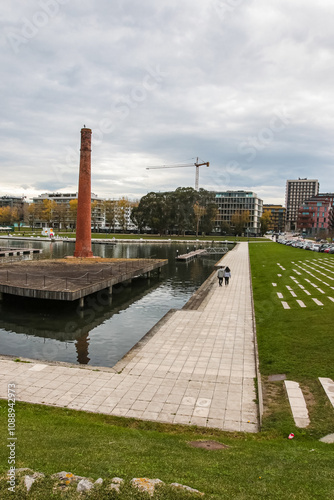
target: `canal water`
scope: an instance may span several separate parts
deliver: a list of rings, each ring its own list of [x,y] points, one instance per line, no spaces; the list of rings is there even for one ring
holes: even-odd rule
[[[111,367],[119,360],[171,309],[181,309],[191,296],[212,272],[214,265],[221,256],[217,255],[200,257],[188,263],[175,261],[176,252],[184,253],[200,247],[193,244],[176,244],[118,243],[114,246],[97,244],[93,244],[93,252],[95,256],[121,258],[157,258],[168,259],[168,265],[163,268],[160,277],[139,278],[126,285],[114,287],[112,303],[99,295],[90,297],[83,312],[78,309],[77,303],[25,300],[18,297],[7,298],[0,306],[0,354],[18,356],[41,360],[58,361]],[[43,249],[42,258],[60,258],[66,255],[73,255],[74,243],[52,243],[29,241],[30,247]],[[2,241],[0,246],[10,246],[27,247],[27,242],[8,242]]]

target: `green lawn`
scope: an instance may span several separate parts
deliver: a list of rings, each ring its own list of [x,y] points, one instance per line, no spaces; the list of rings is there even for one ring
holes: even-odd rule
[[[95,479],[119,476],[127,480],[136,477],[158,478],[167,483],[178,482],[205,492],[205,498],[212,500],[236,499],[309,500],[313,499],[326,500],[334,499],[334,446],[319,442],[319,438],[334,431],[334,411],[318,381],[318,376],[334,378],[334,337],[333,333],[334,305],[328,298],[334,291],[302,270],[298,265],[316,275],[311,268],[318,264],[334,271],[334,256],[314,253],[271,243],[260,243],[250,246],[251,265],[261,372],[263,381],[265,409],[262,432],[257,434],[229,433],[213,430],[167,425],[21,403],[17,403],[17,467],[27,467],[49,474],[64,470]],[[299,429],[295,427],[282,382],[268,382],[268,375],[285,373],[289,379],[300,383],[307,400],[311,422],[307,429]],[[6,403],[1,401],[0,433],[3,437],[3,445],[0,449],[0,473],[7,469],[6,427]],[[52,484],[46,480],[40,487],[34,484],[33,500],[48,498],[77,498],[73,493],[66,497],[52,494]],[[214,451],[190,448],[188,441],[212,439],[228,445],[226,449]],[[150,497],[135,493],[127,486],[119,496],[113,496],[102,488],[93,498],[145,499]],[[187,494],[178,493],[166,488],[155,495],[156,499],[172,500],[190,498]],[[7,498],[6,484],[4,480],[0,484],[0,498]],[[308,283],[306,279],[318,283],[324,294]],[[282,299],[290,305],[289,311],[282,308]],[[329,279],[317,273],[318,277],[334,286]],[[302,309],[297,303],[298,298],[308,307]],[[320,300],[324,305],[317,306],[312,298]],[[311,291],[309,297],[298,284]],[[293,297],[286,286],[290,287],[298,297]],[[290,432],[296,434],[293,440],[287,439]],[[27,498],[24,494],[16,494],[17,498]],[[282,293],[284,298],[280,299],[276,293]]]
[[[333,468],[334,452],[333,447],[313,440],[303,435],[291,441],[274,433],[252,435],[186,428],[181,426],[172,426],[111,417],[20,403],[17,414],[17,467],[25,466],[49,474],[64,470],[95,479],[117,476],[129,480],[133,477],[159,478],[167,483],[176,482],[194,487],[205,493],[206,499],[256,499],[260,498],[275,499],[333,499]],[[190,448],[188,441],[214,439],[230,447],[226,449],[213,451]],[[6,471],[6,446],[1,448],[1,470]],[[2,408],[1,435],[5,434],[5,416]],[[167,492],[163,499],[186,498]],[[0,496],[5,499],[5,485],[3,481]],[[43,498],[49,498],[45,485]],[[109,498],[101,493],[99,498]],[[130,498],[125,494],[119,498]]]
[[[319,382],[318,377],[334,378],[334,304],[328,297],[334,297],[334,256],[320,253],[302,250],[273,243],[269,245],[250,245],[250,253],[260,364],[260,371],[263,376],[266,408],[264,425],[271,427],[284,426],[289,414],[282,382],[269,383],[267,377],[274,374],[286,374],[287,379],[299,382],[307,398],[311,421],[308,432],[316,436],[334,431],[334,412]],[[281,304],[284,299],[291,308],[286,311]],[[306,305],[305,309],[299,306],[296,300],[300,300]],[[315,263],[330,269],[327,271],[315,265]],[[287,286],[295,293],[296,297],[292,296]],[[316,304],[313,299],[320,301],[322,306]],[[283,294],[283,299],[278,297],[278,293]],[[319,278],[329,284],[320,283]],[[307,280],[318,286],[312,286]],[[304,290],[308,291],[310,295],[306,294]],[[320,275],[322,271],[326,276]]]

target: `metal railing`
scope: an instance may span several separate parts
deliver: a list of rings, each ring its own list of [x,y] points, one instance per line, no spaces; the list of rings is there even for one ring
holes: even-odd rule
[[[68,285],[73,281],[79,285],[80,281],[83,286],[107,280],[113,277],[117,278],[120,275],[135,271],[139,274],[148,273],[147,266],[152,263],[152,259],[140,259],[140,261],[126,261],[105,267],[96,272],[92,271],[88,271],[82,275],[78,276],[64,276],[44,274],[29,273],[25,272],[21,273],[9,270],[0,270],[0,283],[15,286],[25,286],[23,287],[42,285],[43,288],[54,285],[58,281],[60,280],[66,284],[64,290],[69,290]]]

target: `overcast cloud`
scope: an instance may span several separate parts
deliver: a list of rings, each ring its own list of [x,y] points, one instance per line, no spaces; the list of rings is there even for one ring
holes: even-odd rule
[[[334,5],[330,0],[205,0],[142,0],[42,0],[34,1],[12,0],[2,5],[1,80],[0,193],[32,196],[48,191],[77,192],[80,139],[80,129],[85,125],[93,130],[92,191],[106,198],[125,196],[135,200],[151,191],[173,190],[178,187],[194,186],[195,168],[146,170],[146,166],[193,163],[197,156],[211,165],[200,169],[200,187],[213,190],[240,189],[254,190],[266,203],[284,203],[285,180],[298,177],[319,178],[321,192],[334,191],[333,161],[334,157],[333,61],[334,35],[332,24]]]

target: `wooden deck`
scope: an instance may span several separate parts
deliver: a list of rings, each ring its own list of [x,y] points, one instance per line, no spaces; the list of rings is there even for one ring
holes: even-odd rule
[[[100,258],[86,259],[70,259],[64,259],[37,261],[25,261],[17,263],[0,265],[0,294],[7,294],[33,298],[54,300],[73,301],[105,289],[112,291],[112,286],[132,279],[137,276],[146,275],[156,270],[160,271],[161,267],[167,264],[169,260],[153,259],[104,259]]]
[[[183,261],[187,262],[194,259],[203,254],[207,253],[208,252],[204,249],[199,249],[186,253],[187,254],[178,255],[175,259],[179,261]]]
[[[9,247],[0,247],[0,257],[17,256],[19,256],[28,255],[41,253],[43,251],[40,249],[27,248]]]

